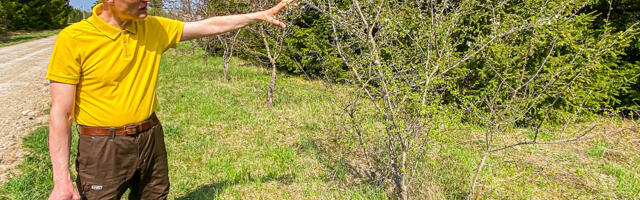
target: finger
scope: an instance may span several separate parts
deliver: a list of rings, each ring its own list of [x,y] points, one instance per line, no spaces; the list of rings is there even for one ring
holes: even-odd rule
[[[80,196],[78,192],[74,191],[73,193],[72,200],[80,200]]]
[[[282,28],[286,28],[286,24],[285,24],[282,22],[278,20],[274,19],[270,20],[269,22]]]
[[[295,0],[284,0],[282,1],[275,6],[276,13],[277,12],[278,12],[282,9],[288,5]]]
[[[275,10],[278,11],[285,7],[287,3],[288,0],[284,0],[280,2],[274,7]]]
[[[296,0],[285,0],[288,2],[284,5],[287,6],[285,5],[290,5],[294,7],[297,6],[297,3],[292,3]]]

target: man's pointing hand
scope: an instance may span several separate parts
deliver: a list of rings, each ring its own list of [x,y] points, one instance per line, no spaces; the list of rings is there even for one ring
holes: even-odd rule
[[[280,11],[289,5],[293,5],[294,0],[284,0],[267,10],[255,12],[247,14],[220,16],[212,17],[198,21],[185,23],[182,35],[180,41],[184,41],[197,38],[219,34],[239,29],[256,22],[263,21],[276,25],[282,28],[286,28],[285,24],[276,18]]]
[[[286,24],[276,19],[277,14],[284,8],[288,5],[292,3],[294,0],[283,0],[275,6],[267,10],[261,12],[260,15],[261,20],[266,21],[270,23],[281,27],[282,28],[286,28]]]

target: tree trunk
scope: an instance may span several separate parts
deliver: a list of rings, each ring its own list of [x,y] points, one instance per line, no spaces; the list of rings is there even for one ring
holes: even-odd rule
[[[197,45],[195,40],[191,40],[191,55],[194,55],[195,53],[195,49]]]
[[[393,181],[395,185],[394,190],[397,196],[397,199],[407,200],[408,198],[406,179],[405,174],[406,176],[406,155],[407,157],[406,149],[402,148],[399,156],[395,155],[394,150],[395,152],[395,146],[393,142],[393,136],[389,135],[387,148],[388,146],[390,153],[390,165],[392,172]]]
[[[208,67],[208,55],[207,57],[208,53],[207,54],[208,46],[210,45],[206,44],[204,46],[203,60],[203,64],[204,62],[205,67]]]
[[[272,67],[272,77],[271,82],[268,89],[268,107],[271,107],[273,104],[273,95],[275,90],[276,78],[276,66],[275,61],[271,61]]]
[[[228,80],[228,70],[229,60],[231,59],[225,58],[223,58],[223,72],[224,80]]]
[[[407,170],[406,165],[406,158],[407,154],[404,150],[401,155],[400,169],[398,175],[399,181],[399,185],[397,185],[398,189],[399,197],[399,199],[406,200],[408,199],[408,190],[405,175]]]
[[[240,32],[241,31],[236,31],[234,36],[229,40],[228,38],[226,39],[222,39],[219,35],[218,38],[224,48],[223,61],[223,68],[224,76],[225,80],[228,80],[228,69],[229,63],[233,56],[234,52],[235,42]]]
[[[276,74],[276,63],[277,55],[274,59],[274,56],[271,51],[269,44],[267,41],[266,36],[262,27],[261,25],[260,28],[260,33],[262,37],[264,46],[265,46],[267,52],[267,56],[271,64],[272,68],[272,77],[271,82],[268,88],[268,93],[267,102],[268,100],[267,106],[270,107],[273,105],[273,94],[275,90]]]
[[[482,169],[485,164],[486,159],[489,153],[489,148],[484,154],[480,164],[478,165],[477,170],[475,174],[472,182],[469,188],[468,194],[466,199],[468,200],[472,199],[476,183],[477,183],[478,179],[479,176],[482,171]]]
[[[402,161],[400,167],[401,171],[400,175],[401,179],[400,186],[401,190],[400,191],[400,198],[402,198],[402,200],[406,200],[409,199],[409,191],[407,191],[407,178],[406,180],[405,175],[407,172],[407,152],[406,150],[402,152]]]

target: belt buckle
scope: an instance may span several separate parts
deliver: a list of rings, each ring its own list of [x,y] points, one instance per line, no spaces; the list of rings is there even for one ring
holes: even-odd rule
[[[137,133],[137,125],[133,124],[128,124],[130,125],[125,125],[125,132],[128,136],[128,134],[133,134]]]

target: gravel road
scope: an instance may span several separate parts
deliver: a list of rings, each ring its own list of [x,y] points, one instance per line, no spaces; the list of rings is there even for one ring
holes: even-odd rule
[[[48,81],[45,77],[47,67],[55,41],[56,35],[41,39],[6,47],[0,47],[0,184],[4,183],[9,177],[11,173],[18,173],[16,165],[20,163],[25,153],[22,148],[21,143],[21,138],[26,135],[39,126],[46,125],[47,120],[47,116],[44,112],[50,105]]]

